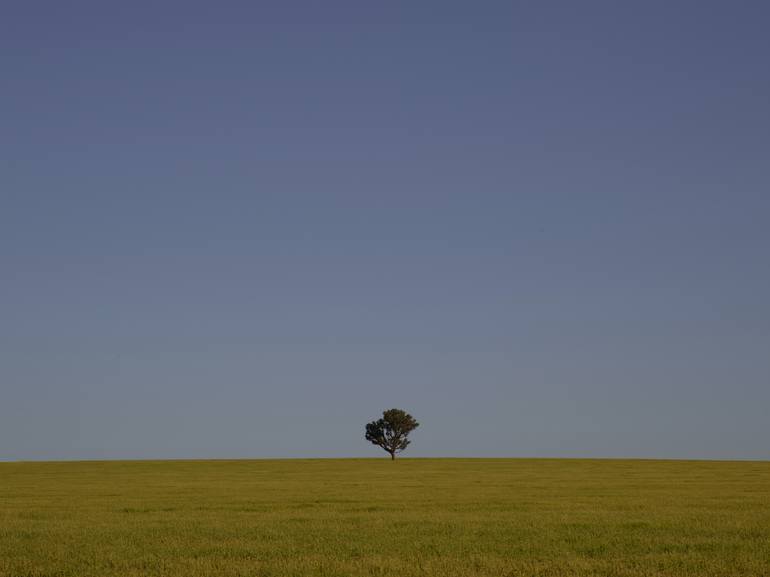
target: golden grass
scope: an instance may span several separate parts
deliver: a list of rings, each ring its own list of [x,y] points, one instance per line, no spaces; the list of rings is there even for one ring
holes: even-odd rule
[[[0,463],[0,577],[219,576],[651,576],[770,576],[770,462],[699,462],[608,460],[403,459],[392,462],[384,460],[318,460]]]

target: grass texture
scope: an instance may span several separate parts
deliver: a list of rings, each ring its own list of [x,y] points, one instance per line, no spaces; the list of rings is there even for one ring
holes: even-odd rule
[[[352,460],[312,460],[0,463],[0,577],[267,576],[495,576],[770,576],[770,463],[603,460],[448,459]]]

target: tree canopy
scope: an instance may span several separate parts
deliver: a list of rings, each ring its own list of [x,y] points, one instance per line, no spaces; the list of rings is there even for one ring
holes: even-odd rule
[[[404,450],[411,443],[407,436],[420,425],[411,415],[400,409],[393,409],[383,411],[383,417],[366,425],[365,439],[380,447],[391,455],[391,459],[395,459],[396,453]]]

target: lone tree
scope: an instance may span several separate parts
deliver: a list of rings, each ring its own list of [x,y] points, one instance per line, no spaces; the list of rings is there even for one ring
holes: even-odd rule
[[[383,417],[367,424],[365,436],[368,441],[380,447],[391,455],[391,459],[394,460],[396,453],[404,450],[410,443],[407,437],[419,424],[411,415],[402,410],[394,408],[383,412]]]

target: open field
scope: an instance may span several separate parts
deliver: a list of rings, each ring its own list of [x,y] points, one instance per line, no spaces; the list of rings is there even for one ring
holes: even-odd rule
[[[174,461],[152,462],[0,463],[0,577],[209,576],[519,576],[649,576],[653,575],[752,576],[770,575],[770,462],[698,462],[591,460],[518,460],[384,459],[374,460]]]

